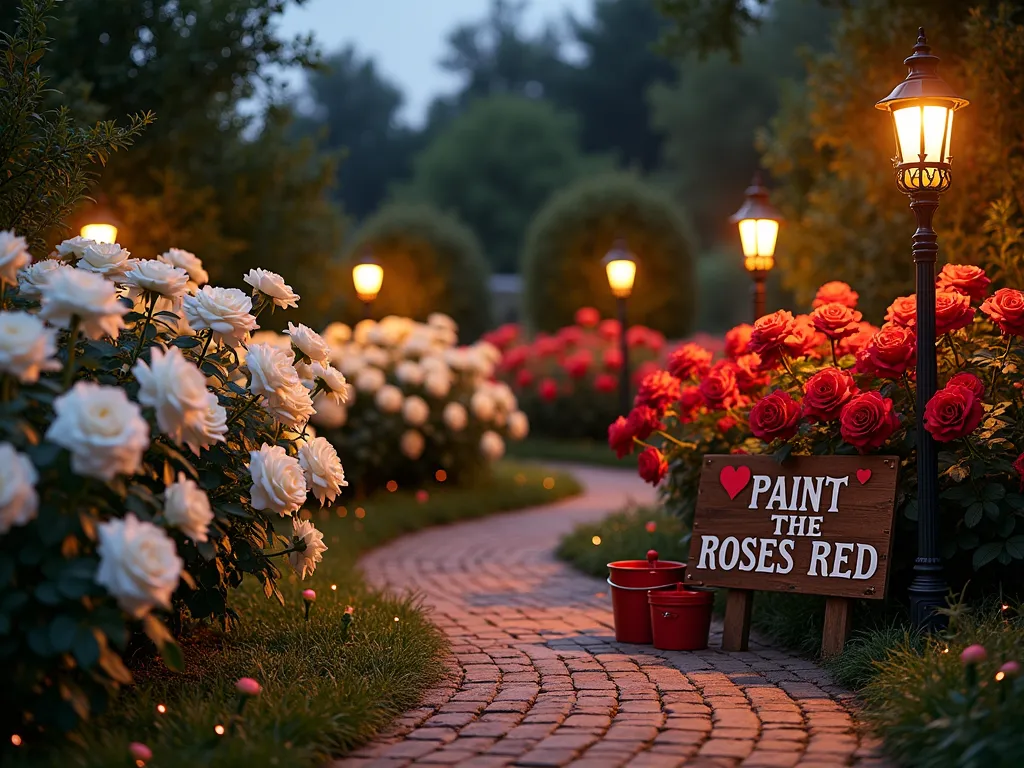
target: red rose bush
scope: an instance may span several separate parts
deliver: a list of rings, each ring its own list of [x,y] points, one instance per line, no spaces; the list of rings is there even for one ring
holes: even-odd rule
[[[917,312],[915,295],[895,298],[878,327],[865,320],[857,309],[858,294],[843,282],[822,285],[808,315],[779,310],[726,333],[723,356],[694,343],[684,344],[668,355],[663,369],[651,370],[638,382],[633,410],[620,416],[608,429],[609,445],[621,457],[637,452],[641,477],[660,486],[669,508],[691,521],[703,456],[710,453],[772,454],[781,461],[790,455],[895,455],[901,462],[894,568],[912,565],[917,508],[916,431],[924,428],[940,445],[941,535],[949,574],[960,582],[1024,576],[1024,495],[1024,416],[1024,378],[1018,368],[1024,364],[1024,292],[1007,286],[994,291],[982,268],[965,265],[945,265],[937,278],[935,303],[939,389],[918,415],[916,399]]]

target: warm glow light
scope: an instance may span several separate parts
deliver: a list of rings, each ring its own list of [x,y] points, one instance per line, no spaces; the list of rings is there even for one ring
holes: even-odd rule
[[[548,490],[553,489],[555,485],[555,480],[551,477],[545,477],[543,480],[543,487]]]
[[[361,519],[365,518],[366,512],[362,507],[358,507],[355,511],[356,518]]]
[[[900,163],[949,163],[950,145],[954,112],[947,106],[927,106],[913,105],[892,111],[897,137],[897,148]],[[940,174],[933,169],[925,169],[924,177],[919,183],[920,169],[910,168],[913,186],[926,188],[939,186],[942,180]]]
[[[337,515],[342,518],[346,517],[348,513],[347,507],[343,506],[336,510]]]
[[[12,734],[11,738],[11,742],[15,747],[22,745],[22,738],[17,734]]]
[[[158,704],[156,708],[158,713],[163,714],[165,714],[167,710],[166,706],[163,704]]]
[[[1001,606],[1001,610],[1004,611],[1008,610],[1009,606],[1008,604],[1002,604]]]
[[[117,239],[118,230],[115,225],[104,223],[85,224],[81,229],[80,233],[83,238],[90,239],[100,243],[115,243]]]
[[[615,259],[605,264],[608,282],[615,297],[626,298],[631,294],[636,272],[636,263],[629,259]]]
[[[745,268],[750,272],[771,270],[774,265],[774,254],[779,228],[779,222],[771,219],[745,219],[738,222],[741,243],[745,258]]]
[[[362,263],[354,266],[352,272],[355,289],[359,299],[365,302],[373,301],[380,291],[383,279],[383,270],[380,265],[371,263]]]
[[[389,492],[395,492],[398,490],[398,486],[397,481],[391,480],[387,482],[386,487]]]
[[[400,621],[399,617],[395,616],[394,618],[394,622],[396,622],[396,623]]]
[[[332,584],[331,586],[331,590],[334,591],[338,590],[337,589],[337,585],[336,584]]]
[[[1005,673],[1002,671],[998,671],[995,676],[995,679],[998,683],[998,681],[1002,681],[1005,677]]]
[[[217,724],[214,729],[216,734],[219,735],[224,735],[225,731],[225,727],[221,724]]]
[[[593,545],[598,546],[602,543],[602,540],[600,536],[596,535],[592,537],[592,541]]]
[[[435,479],[439,482],[445,482],[447,479],[447,472],[443,469],[438,469],[435,473]]]

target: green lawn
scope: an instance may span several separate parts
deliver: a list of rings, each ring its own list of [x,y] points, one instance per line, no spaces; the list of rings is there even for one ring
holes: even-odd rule
[[[502,462],[491,480],[465,490],[433,483],[426,500],[417,499],[416,488],[379,494],[356,504],[313,513],[329,547],[317,572],[303,583],[293,576],[282,583],[286,606],[265,599],[259,589],[243,588],[233,602],[243,618],[241,629],[227,636],[208,628],[193,634],[184,644],[188,671],[173,676],[156,663],[134,661],[138,686],[116,702],[114,709],[82,729],[73,746],[45,752],[22,748],[0,757],[4,766],[131,766],[126,746],[133,741],[145,742],[155,754],[149,766],[164,768],[204,766],[307,766],[347,751],[371,737],[398,714],[415,705],[422,691],[437,681],[447,640],[426,619],[414,600],[370,590],[354,567],[358,554],[399,535],[420,528],[548,502],[580,491],[572,476],[530,465]],[[263,694],[246,706],[243,721],[231,724],[237,701],[233,683],[241,676],[255,677],[263,686]],[[303,619],[302,589],[314,588],[318,595],[308,623]],[[342,618],[346,605],[355,606],[349,642],[342,641]],[[225,736],[214,732],[217,725],[227,726]]]
[[[633,469],[636,465],[635,456],[619,460],[606,443],[590,440],[559,440],[542,437],[530,437],[520,442],[509,442],[507,450],[510,457],[529,460],[570,462]]]

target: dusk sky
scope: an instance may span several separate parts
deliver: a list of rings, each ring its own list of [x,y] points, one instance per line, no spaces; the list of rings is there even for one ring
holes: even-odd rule
[[[360,54],[372,56],[383,74],[402,88],[407,99],[402,117],[415,124],[420,124],[431,99],[437,94],[454,90],[458,80],[445,72],[437,64],[445,49],[445,39],[448,32],[459,23],[483,18],[489,10],[491,0],[311,0],[302,7],[293,6],[283,17],[282,31],[291,34],[314,31],[325,51],[330,52],[350,43],[355,45]],[[568,10],[583,18],[588,18],[592,0],[530,0],[526,14],[529,30],[538,29],[549,19],[560,20]]]

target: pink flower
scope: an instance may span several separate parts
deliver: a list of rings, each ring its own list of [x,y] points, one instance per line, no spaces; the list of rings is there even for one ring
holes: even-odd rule
[[[1006,662],[1000,667],[999,671],[1003,673],[1007,677],[1015,677],[1020,673],[1021,665],[1016,661],[1011,660]]]
[[[965,664],[976,664],[985,661],[987,657],[987,653],[984,647],[978,644],[974,644],[965,648],[961,654],[961,661]]]
[[[344,612],[345,614],[350,616],[354,614],[354,607],[350,605],[347,605]]]
[[[261,692],[261,686],[255,679],[248,677],[242,677],[236,683],[236,690],[244,696],[253,697],[258,696]]]
[[[128,748],[130,753],[134,759],[145,762],[153,758],[152,751],[148,746],[140,742],[131,742]]]
[[[309,602],[314,602],[316,599],[316,592],[312,589],[303,590],[302,595],[303,600]]]

